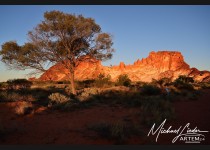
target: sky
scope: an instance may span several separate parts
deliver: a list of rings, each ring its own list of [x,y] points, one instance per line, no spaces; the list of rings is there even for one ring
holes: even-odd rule
[[[44,19],[43,16],[44,12],[54,10],[58,10],[66,13],[75,14],[81,14],[85,17],[89,17],[94,18],[96,23],[100,25],[103,32],[109,32],[113,37],[113,48],[116,50],[113,54],[113,59],[101,63],[106,66],[117,65],[122,61],[126,64],[131,64],[138,59],[146,58],[149,54],[149,52],[154,51],[166,50],[171,51],[180,51],[183,55],[185,60],[191,67],[195,67],[200,70],[210,70],[210,5],[92,5],[23,5],[25,6],[17,5],[0,5],[0,50],[3,43],[11,40],[16,41],[20,45],[24,44],[27,40],[27,33],[31,30]],[[29,77],[27,75],[31,70],[20,71],[14,70],[8,70],[4,63],[0,62],[0,82],[10,79]]]

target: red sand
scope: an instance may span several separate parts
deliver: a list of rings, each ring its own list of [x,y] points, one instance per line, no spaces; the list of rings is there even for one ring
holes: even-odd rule
[[[14,112],[14,106],[21,102],[15,102],[11,103],[0,103],[0,122],[5,126],[5,130],[8,131],[6,135],[2,137],[0,136],[0,145],[7,144],[104,144],[114,144],[114,141],[99,137],[96,132],[87,129],[87,125],[92,125],[101,122],[113,122],[119,120],[129,120],[134,122],[139,119],[139,115],[140,111],[139,108],[125,108],[118,106],[112,107],[107,105],[95,106],[90,108],[84,109],[68,112],[50,111],[43,107],[39,108],[32,114],[24,116],[17,116]],[[198,100],[192,101],[180,101],[174,102],[176,117],[175,121],[171,122],[167,121],[166,126],[172,125],[174,128],[177,127],[186,125],[186,123],[190,123],[192,128],[196,126],[201,130],[206,130],[210,131],[210,90],[203,90],[203,93]],[[157,143],[155,141],[156,136],[151,137],[147,137],[147,133],[149,132],[149,129],[145,129],[145,135],[139,136],[134,136],[129,138],[124,144],[171,144],[172,139],[176,136],[173,134],[163,134],[159,136]],[[201,144],[210,144],[210,133],[204,133],[205,137],[205,141],[202,141]],[[185,143],[177,141],[175,144],[185,144]]]

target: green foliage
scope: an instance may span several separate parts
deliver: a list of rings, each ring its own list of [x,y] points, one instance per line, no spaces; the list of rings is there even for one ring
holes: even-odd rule
[[[175,81],[175,82],[180,83],[194,83],[194,79],[192,77],[188,77],[184,75],[180,75]]]
[[[112,84],[111,80],[111,76],[109,75],[105,76],[104,74],[99,74],[95,81],[95,86],[100,88],[103,87],[107,87],[111,85]]]
[[[157,95],[161,94],[161,89],[154,85],[150,84],[145,84],[141,89],[141,94],[144,95]]]
[[[194,90],[194,89],[193,85],[188,82],[183,81],[178,79],[177,78],[174,82],[174,86],[179,89],[184,90],[182,89],[190,90]]]
[[[127,86],[131,85],[131,81],[128,76],[127,74],[121,74],[123,75],[119,75],[116,83],[117,86]]]
[[[16,42],[12,41],[7,42],[3,44],[0,53],[2,57],[2,61],[6,64],[11,68],[19,70],[30,69],[34,69],[36,73],[37,71],[46,72],[46,66],[50,63],[59,63],[65,68],[69,70],[72,86],[72,92],[75,96],[76,92],[74,85],[74,72],[75,68],[80,62],[85,61],[90,61],[94,59],[104,61],[112,58],[112,53],[115,51],[112,47],[113,44],[111,35],[107,33],[103,33],[100,26],[96,23],[94,19],[90,18],[86,18],[82,15],[69,14],[59,11],[53,10],[55,11],[48,11],[44,13],[44,20],[30,31],[28,34],[29,38],[29,42],[21,46],[19,46]]]

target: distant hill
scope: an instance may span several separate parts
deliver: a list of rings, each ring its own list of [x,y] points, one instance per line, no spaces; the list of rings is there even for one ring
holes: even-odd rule
[[[196,80],[202,82],[210,82],[210,71],[200,71],[195,68],[191,68],[184,60],[184,58],[180,52],[176,51],[163,51],[153,52],[152,50],[147,58],[139,59],[135,61],[133,65],[127,65],[122,62],[117,66],[107,67],[109,66],[103,66],[100,61],[93,60],[89,62],[83,62],[76,68],[75,73],[75,80],[81,80],[94,79],[101,73],[106,75],[110,75],[112,80],[115,81],[120,74],[127,74],[132,81],[140,81],[149,82],[153,79],[159,79],[164,77],[171,78],[172,80],[176,79],[180,75],[184,75],[192,77]],[[58,63],[47,70],[39,79],[43,81],[50,80],[57,81],[64,80],[68,80],[68,70],[63,68],[62,64]]]

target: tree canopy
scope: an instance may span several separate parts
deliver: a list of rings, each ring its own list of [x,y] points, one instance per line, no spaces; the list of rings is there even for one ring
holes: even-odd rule
[[[34,69],[42,72],[46,71],[46,66],[49,64],[61,63],[64,67],[68,69],[70,73],[69,76],[71,81],[73,93],[75,93],[74,80],[74,73],[75,67],[81,63],[79,62],[94,60],[101,60],[103,61],[111,58],[114,51],[112,47],[113,43],[112,41],[112,37],[109,33],[105,33],[101,31],[101,27],[97,24],[93,18],[86,18],[82,15],[69,14],[53,10],[55,11],[45,12],[44,15],[44,20],[39,24],[32,30],[28,32],[28,42],[21,46],[14,41],[9,41],[4,43],[0,52],[2,62],[6,64],[12,69],[24,70],[25,69]]]

